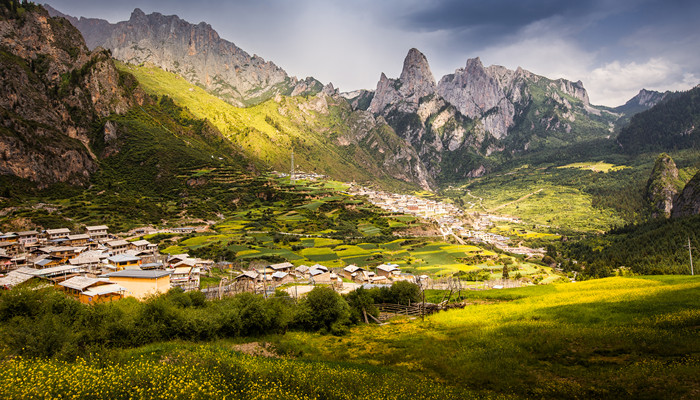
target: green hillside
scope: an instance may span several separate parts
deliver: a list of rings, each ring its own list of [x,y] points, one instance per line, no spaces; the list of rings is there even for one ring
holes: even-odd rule
[[[635,115],[631,119],[629,125],[623,128],[617,138],[624,151],[631,154],[637,154],[645,152],[657,152],[692,148],[696,149],[700,148],[700,100],[700,87],[696,87],[686,92],[675,93],[648,110]]]
[[[386,148],[395,150],[407,147],[386,124],[367,121],[365,114],[354,113],[346,100],[321,95],[317,97],[291,97],[281,96],[250,108],[237,108],[208,93],[203,89],[189,83],[179,76],[152,66],[138,66],[118,64],[119,68],[135,75],[142,86],[148,93],[158,96],[167,95],[198,118],[207,120],[241,148],[243,153],[252,160],[280,171],[290,170],[291,154],[294,150],[295,163],[300,170],[319,173],[346,181],[376,181],[395,187],[408,187],[412,185],[398,181],[391,176],[401,175],[400,165],[384,165],[384,159],[390,155],[380,150]]]

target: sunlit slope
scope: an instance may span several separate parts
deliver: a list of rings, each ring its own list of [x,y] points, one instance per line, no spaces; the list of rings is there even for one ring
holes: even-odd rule
[[[303,351],[307,360],[341,360],[362,365],[368,364],[409,371],[471,390],[486,390],[526,398],[695,398],[699,390],[697,373],[700,362],[700,340],[698,336],[700,278],[687,276],[658,276],[654,277],[609,278],[576,283],[528,287],[515,289],[467,292],[476,304],[427,317],[425,322],[397,323],[386,326],[359,326],[343,339],[302,333],[289,333],[280,339],[285,345]]]
[[[415,165],[410,149],[393,131],[389,126],[365,113],[353,112],[345,100],[320,94],[310,98],[279,96],[251,108],[237,108],[208,93],[203,89],[189,83],[179,76],[151,66],[137,66],[118,64],[119,68],[135,75],[144,89],[151,95],[167,95],[199,118],[205,118],[235,143],[239,145],[246,156],[280,171],[290,170],[292,150],[297,168],[304,171],[320,173],[347,181],[380,181],[393,185],[401,184],[396,179],[406,181],[412,179],[410,171]],[[407,163],[392,162],[392,156],[402,152],[407,154]]]

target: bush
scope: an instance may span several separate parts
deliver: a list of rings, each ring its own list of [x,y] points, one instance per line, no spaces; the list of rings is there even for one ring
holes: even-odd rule
[[[374,299],[369,291],[359,287],[359,288],[347,294],[345,298],[350,308],[351,314],[351,319],[353,323],[364,322],[363,310],[368,314],[378,317],[379,311],[375,304]]]
[[[302,329],[306,330],[327,332],[335,334],[339,334],[344,333],[345,329],[350,323],[350,310],[347,302],[338,294],[330,288],[317,286],[310,292],[300,305],[295,321],[295,325]]]
[[[394,303],[406,305],[420,301],[420,288],[416,284],[406,281],[400,281],[394,283],[391,287],[390,292]]]

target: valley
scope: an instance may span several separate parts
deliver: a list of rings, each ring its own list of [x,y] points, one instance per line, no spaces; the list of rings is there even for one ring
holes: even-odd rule
[[[643,89],[618,108],[590,102],[605,73],[620,74],[607,90],[632,81],[630,68],[609,63],[588,74],[598,85],[487,63],[476,54],[449,48],[447,30],[441,50],[407,47],[392,70],[369,52],[334,68],[350,77],[366,65],[385,65],[374,73],[376,86],[344,92],[311,76],[297,78],[277,64],[231,42],[224,26],[257,5],[219,4],[232,20],[193,22],[176,15],[134,9],[124,21],[67,15],[53,6],[15,0],[0,0],[0,368],[0,398],[160,399],[343,399],[698,398],[700,357],[697,259],[700,237],[700,86],[680,91]],[[308,59],[320,50],[298,37],[288,50]],[[314,38],[329,36],[348,27],[327,28],[324,17],[313,22]],[[300,3],[285,11],[285,20],[316,12]],[[392,9],[392,18],[408,25],[419,22]],[[253,29],[262,38],[277,28],[266,23]],[[360,24],[346,40],[354,40],[371,27]],[[372,37],[372,42],[399,41],[400,36]],[[436,35],[424,25],[419,37]],[[483,59],[493,61],[495,52],[484,51]],[[679,64],[659,71],[681,71]],[[683,83],[696,78],[685,72]]]

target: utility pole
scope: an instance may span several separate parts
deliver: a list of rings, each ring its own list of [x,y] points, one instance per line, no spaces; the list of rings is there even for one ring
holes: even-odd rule
[[[687,247],[689,251],[691,275],[694,275],[693,263],[692,256],[692,249],[691,242],[689,236],[688,237],[688,243]]]
[[[295,166],[294,157],[294,153],[292,149],[291,156],[291,162],[290,179],[290,183],[294,184]]]

